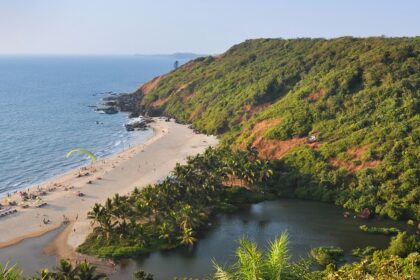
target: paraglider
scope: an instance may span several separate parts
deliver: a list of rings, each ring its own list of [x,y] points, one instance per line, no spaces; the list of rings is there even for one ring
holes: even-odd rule
[[[86,155],[91,158],[91,163],[94,163],[97,159],[95,155],[91,152],[86,149],[82,148],[77,148],[70,151],[66,154],[66,158],[69,158],[73,153],[77,152],[82,153]]]

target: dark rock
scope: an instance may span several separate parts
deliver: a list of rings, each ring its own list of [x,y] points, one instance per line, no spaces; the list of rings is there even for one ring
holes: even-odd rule
[[[359,218],[364,219],[369,219],[371,217],[372,213],[368,208],[364,208],[360,214],[358,216]]]
[[[151,121],[149,119],[145,118],[141,118],[138,120],[132,121],[126,124],[125,123],[125,127],[127,131],[142,130],[147,130],[149,126],[148,127],[148,123]]]

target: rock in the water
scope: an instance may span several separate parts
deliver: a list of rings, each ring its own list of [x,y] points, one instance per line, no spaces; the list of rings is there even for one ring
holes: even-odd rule
[[[366,219],[370,218],[371,214],[372,214],[371,212],[368,208],[364,208],[360,214],[359,213],[359,218]]]

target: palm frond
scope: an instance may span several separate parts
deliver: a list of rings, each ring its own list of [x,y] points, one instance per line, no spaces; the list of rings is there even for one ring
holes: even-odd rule
[[[256,243],[251,241],[245,237],[240,240],[240,245],[237,250],[236,254],[238,258],[238,271],[240,275],[240,279],[247,280],[255,280],[262,279],[262,265],[263,261],[262,258],[262,254],[257,247]]]
[[[225,269],[213,261],[213,266],[215,269],[216,270],[213,276],[213,279],[216,280],[234,280],[235,278],[233,274],[226,269]]]
[[[267,252],[266,267],[267,279],[280,280],[282,271],[286,268],[289,262],[290,258],[288,247],[288,237],[287,233],[282,233],[279,238],[277,238],[274,242],[270,242],[269,249],[268,254]]]

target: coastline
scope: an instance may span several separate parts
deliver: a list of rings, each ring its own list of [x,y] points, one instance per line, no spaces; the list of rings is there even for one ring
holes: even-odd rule
[[[26,209],[17,206],[18,212],[9,216],[1,218],[2,235],[0,235],[0,248],[11,246],[20,242],[25,239],[42,235],[61,226],[65,217],[70,221],[66,238],[61,238],[59,243],[66,239],[66,244],[74,251],[85,239],[91,230],[90,221],[86,218],[87,213],[95,203],[104,203],[107,198],[113,196],[116,192],[122,195],[131,191],[136,187],[140,188],[148,184],[152,184],[168,175],[176,163],[185,161],[186,157],[200,153],[210,146],[217,145],[217,137],[193,133],[193,131],[185,126],[155,118],[151,126],[154,131],[153,136],[142,143],[98,161],[92,165],[71,171],[40,184],[39,189],[50,190],[42,199],[47,205],[40,208],[30,207]],[[38,186],[33,186],[29,192],[34,192],[38,191]],[[77,192],[82,192],[85,196],[78,196]],[[43,223],[45,218],[49,223]]]

